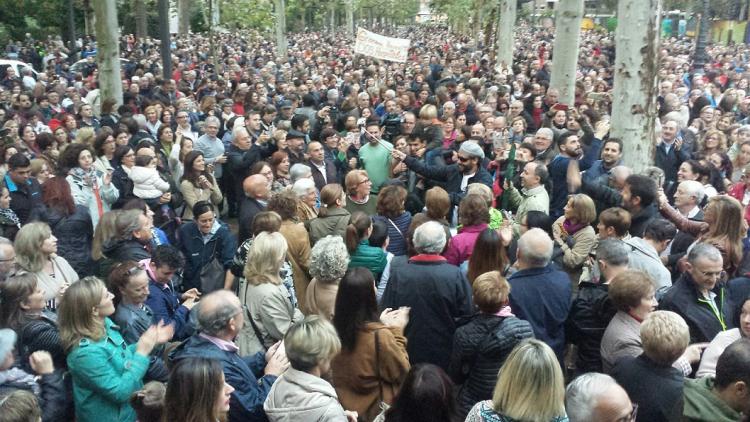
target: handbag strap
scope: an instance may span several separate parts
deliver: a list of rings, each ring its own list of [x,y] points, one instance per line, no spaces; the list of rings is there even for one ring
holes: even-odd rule
[[[406,238],[403,233],[395,223],[389,218],[387,218],[388,222],[396,229],[402,238],[402,239],[406,240]]]
[[[263,341],[263,337],[253,318],[248,306],[244,304],[245,311],[247,315],[254,332],[262,348],[266,351],[268,350]],[[245,303],[247,304],[247,290],[248,292],[247,285],[245,287]],[[244,282],[247,283],[247,281]]]
[[[378,379],[379,399],[382,403],[383,399],[383,391],[382,380],[380,375],[379,342],[378,330],[374,330],[375,344],[375,368],[376,376]]]

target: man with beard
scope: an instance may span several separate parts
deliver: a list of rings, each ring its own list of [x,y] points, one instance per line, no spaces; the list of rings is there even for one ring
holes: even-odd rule
[[[466,194],[467,184],[476,183],[482,183],[491,188],[493,180],[488,171],[481,165],[484,158],[484,153],[481,147],[474,141],[466,141],[461,144],[458,154],[458,163],[442,166],[428,166],[416,157],[410,156],[394,148],[392,152],[393,157],[405,163],[408,168],[418,174],[438,182],[443,182],[445,187],[451,199],[451,204],[456,207]]]
[[[550,217],[554,220],[560,217],[563,213],[563,209],[567,200],[569,189],[567,181],[568,166],[572,160],[580,160],[579,165],[580,170],[586,170],[591,167],[594,160],[598,155],[602,141],[594,140],[586,153],[583,152],[578,135],[572,132],[566,132],[561,135],[558,145],[559,153],[549,164],[549,172],[552,183],[552,194],[550,200]]]
[[[615,138],[610,138],[604,142],[601,151],[601,159],[594,162],[591,167],[582,174],[582,179],[586,182],[600,183],[606,185],[613,169],[620,164],[622,155],[622,140]]]

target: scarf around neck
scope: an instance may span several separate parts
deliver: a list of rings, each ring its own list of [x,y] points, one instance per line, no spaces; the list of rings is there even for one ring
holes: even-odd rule
[[[98,177],[97,171],[93,167],[88,170],[85,170],[79,167],[76,167],[70,170],[70,174],[74,177],[82,181],[84,185],[93,188],[97,188],[98,186],[97,175]]]

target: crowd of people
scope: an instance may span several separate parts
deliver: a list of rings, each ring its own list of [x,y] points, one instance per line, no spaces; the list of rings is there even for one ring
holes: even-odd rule
[[[34,65],[40,74],[6,68],[0,79],[0,279],[0,421],[276,421],[481,422],[748,421],[750,410],[750,97],[747,45],[710,45],[705,69],[691,69],[691,40],[664,39],[659,56],[659,116],[654,165],[639,174],[626,164],[622,141],[610,135],[614,52],[613,35],[592,30],[582,34],[574,103],[564,104],[548,81],[555,54],[550,48],[554,30],[519,23],[513,66],[496,71],[483,44],[436,26],[375,29],[383,34],[412,38],[408,61],[396,64],[353,54],[353,41],[342,33],[311,32],[289,35],[289,57],[275,57],[273,43],[254,33],[218,33],[215,52],[202,34],[173,40],[173,75],[163,78],[157,41],[121,37],[123,102],[101,98],[93,38],[80,41],[84,64],[71,71],[76,56],[59,40],[13,42],[5,52]]]

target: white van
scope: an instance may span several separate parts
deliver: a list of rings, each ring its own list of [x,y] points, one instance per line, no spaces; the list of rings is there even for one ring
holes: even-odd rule
[[[0,81],[6,77],[8,67],[14,67],[16,76],[20,78],[23,76],[22,71],[27,68],[32,71],[32,75],[35,80],[38,80],[38,72],[29,64],[16,60],[12,60],[0,59]]]

